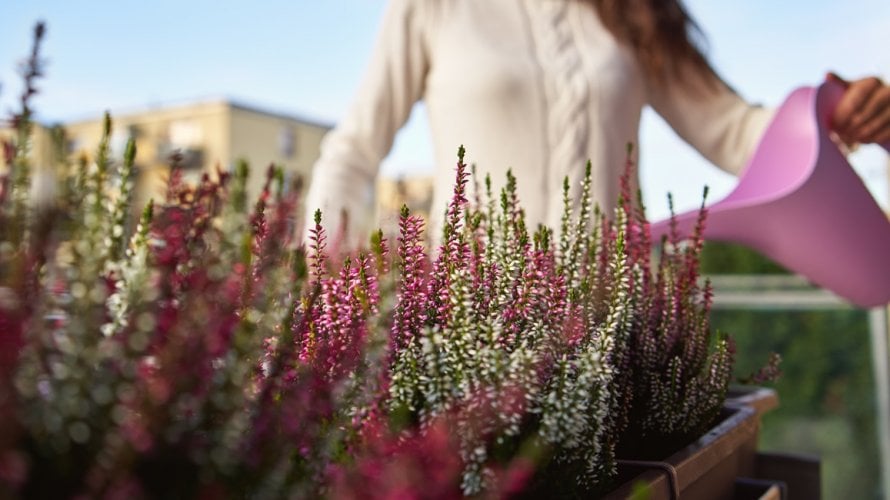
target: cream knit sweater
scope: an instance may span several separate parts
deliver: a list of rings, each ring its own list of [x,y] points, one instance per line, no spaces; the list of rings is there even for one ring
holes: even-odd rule
[[[395,136],[420,98],[426,103],[435,152],[435,186],[429,231],[436,237],[453,184],[457,147],[465,144],[468,162],[476,163],[481,177],[490,172],[495,186],[502,185],[508,168],[517,175],[520,201],[526,210],[529,229],[541,222],[558,229],[561,212],[561,186],[565,176],[577,187],[588,159],[593,163],[593,199],[608,210],[617,202],[627,143],[636,142],[642,107],[650,104],[680,136],[721,169],[739,173],[771,116],[771,111],[749,105],[729,89],[698,96],[669,83],[660,86],[647,81],[629,49],[617,43],[600,22],[592,5],[580,0],[390,0],[368,70],[352,108],[333,131],[325,137],[307,198],[308,213],[322,207],[328,229],[334,228],[342,208],[359,217],[368,213],[372,187],[382,159],[389,153]],[[354,245],[359,235],[351,234],[349,239]]]

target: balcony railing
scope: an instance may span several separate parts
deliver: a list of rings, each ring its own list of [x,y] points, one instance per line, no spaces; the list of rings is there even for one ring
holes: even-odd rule
[[[709,277],[714,289],[713,310],[749,310],[753,312],[774,311],[830,311],[855,309],[850,304],[831,292],[817,287],[801,276],[791,275],[713,275]],[[881,486],[885,497],[890,498],[890,324],[887,307],[877,307],[863,312],[867,313],[875,390],[876,426],[880,463]]]

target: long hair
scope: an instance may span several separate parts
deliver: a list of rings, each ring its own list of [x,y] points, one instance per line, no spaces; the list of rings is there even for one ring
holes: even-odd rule
[[[659,82],[671,79],[691,87],[713,89],[722,83],[704,56],[699,45],[704,39],[701,29],[689,15],[680,0],[589,0],[595,7],[603,24],[620,43],[624,43],[632,49],[644,73],[652,80]]]

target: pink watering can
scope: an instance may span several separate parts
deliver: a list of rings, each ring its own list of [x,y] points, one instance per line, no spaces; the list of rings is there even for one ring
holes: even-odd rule
[[[842,83],[827,82],[817,87],[803,87],[792,92],[778,110],[733,191],[721,201],[709,205],[704,234],[705,239],[739,243],[755,249],[780,264],[861,307],[873,307],[890,303],[890,222],[829,135],[829,119],[844,91]],[[676,216],[678,234],[683,238],[692,234],[698,211],[690,211]],[[654,241],[670,233],[670,220],[664,220],[651,226]],[[884,148],[890,151],[890,144],[882,144]]]

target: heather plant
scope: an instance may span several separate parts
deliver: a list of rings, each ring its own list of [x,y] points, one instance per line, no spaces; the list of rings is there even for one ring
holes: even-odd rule
[[[732,360],[732,344],[724,337],[712,339],[708,317],[711,290],[700,282],[697,268],[705,212],[691,243],[670,237],[656,261],[643,208],[625,180],[623,199],[611,217],[592,205],[590,164],[580,186],[563,185],[564,211],[560,230],[527,227],[512,173],[497,193],[489,177],[469,195],[472,176],[459,149],[454,190],[436,254],[426,251],[423,220],[402,209],[394,243],[375,232],[368,249],[343,253],[330,238],[317,211],[306,246],[292,240],[299,188],[285,183],[282,169],[270,165],[262,192],[254,203],[247,199],[248,164],[205,175],[195,187],[184,184],[174,155],[166,195],[133,214],[135,143],[128,143],[122,162],[112,158],[108,146],[113,123],[105,116],[103,137],[92,160],[62,161],[56,170],[58,194],[52,204],[34,204],[28,150],[34,81],[41,73],[37,49],[44,30],[38,27],[14,140],[3,145],[8,169],[0,178],[0,347],[0,426],[0,485],[4,494],[28,496],[153,497],[369,497],[448,498],[463,495],[509,496],[516,493],[601,493],[615,475],[618,458],[633,451],[662,456],[711,424],[724,398]]]
[[[129,223],[133,186],[135,146],[131,140],[121,163],[110,158],[111,119],[106,116],[103,137],[92,161],[80,161],[71,172],[59,169],[60,195],[49,207],[32,202],[32,172],[28,152],[31,123],[29,102],[39,70],[37,50],[44,29],[38,28],[21,111],[13,121],[19,135],[4,146],[7,167],[0,192],[0,292],[0,322],[5,358],[2,368],[2,425],[5,430],[0,447],[0,473],[4,494],[28,496],[151,497],[252,494],[260,497],[311,496],[320,493],[328,465],[337,457],[356,396],[343,391],[364,353],[363,324],[377,301],[366,258],[351,259],[336,276],[323,273],[323,248],[313,254],[318,271],[308,276],[303,249],[289,244],[298,192],[284,184],[280,169],[270,166],[264,190],[252,208],[244,196],[248,170],[243,163],[231,174],[206,175],[196,187],[184,185],[174,157],[166,196],[159,203],[148,203],[134,228]]]
[[[446,212],[441,246],[435,261],[427,257],[420,242],[423,222],[402,210],[399,243],[401,279],[392,334],[394,354],[390,390],[392,411],[407,411],[422,425],[455,406],[470,407],[521,387],[519,405],[503,406],[485,433],[460,432],[464,470],[463,491],[469,495],[485,488],[486,466],[504,445],[533,441],[537,447],[551,450],[550,461],[538,481],[570,471],[572,488],[595,491],[615,475],[616,455],[630,452],[656,455],[687,442],[713,422],[723,401],[731,372],[732,346],[726,337],[713,340],[707,319],[711,295],[708,283],[701,286],[697,269],[705,211],[691,242],[681,242],[676,235],[663,243],[664,251],[655,264],[651,259],[652,245],[642,204],[631,198],[627,180],[632,174],[629,162],[622,201],[611,220],[590,203],[590,164],[581,184],[577,214],[568,182],[564,185],[564,213],[558,240],[544,226],[529,235],[515,190],[517,179],[509,174],[496,208],[489,178],[485,183],[486,198],[471,205],[466,194],[467,172],[460,150],[453,198]]]
[[[657,246],[653,246],[640,196],[632,203],[626,176],[622,188],[622,203],[628,216],[619,220],[626,228],[631,287],[631,306],[634,310],[626,344],[617,362],[625,375],[616,384],[623,406],[618,409],[617,418],[621,436],[618,443],[620,454],[657,459],[658,450],[677,448],[703,432],[718,414],[724,400],[732,372],[734,348],[731,338],[721,334],[714,338],[709,321],[712,292],[709,281],[700,279],[699,266],[706,212],[703,204],[691,239],[681,241],[675,230]],[[661,254],[654,265],[650,262],[651,248],[661,248]]]
[[[587,210],[582,208],[577,229],[564,244],[572,253],[558,254],[550,230],[541,227],[530,238],[515,192],[516,180],[511,174],[500,195],[500,210],[493,208],[490,179],[486,179],[489,202],[484,206],[470,207],[466,192],[468,172],[460,149],[454,193],[446,214],[440,250],[426,275],[421,264],[429,261],[419,243],[422,223],[403,209],[399,242],[402,275],[399,299],[394,315],[393,338],[397,348],[392,370],[391,403],[393,410],[407,409],[422,425],[455,407],[468,408],[495,401],[501,394],[518,393],[518,399],[501,405],[484,432],[461,432],[461,452],[466,467],[462,486],[465,494],[477,493],[486,486],[486,465],[498,447],[532,438],[540,446],[555,450],[554,459],[559,462],[577,461],[585,465],[579,480],[588,485],[600,483],[614,472],[604,460],[605,416],[611,403],[610,384],[613,371],[608,362],[616,334],[612,325],[592,324],[592,314],[584,314],[589,298],[570,291],[575,275],[565,270],[582,267],[580,257],[587,242]],[[603,306],[614,315],[621,315],[621,291],[618,299]],[[589,169],[582,191],[582,199],[589,199]],[[480,431],[469,422],[458,425]],[[567,194],[567,220],[572,218]]]

